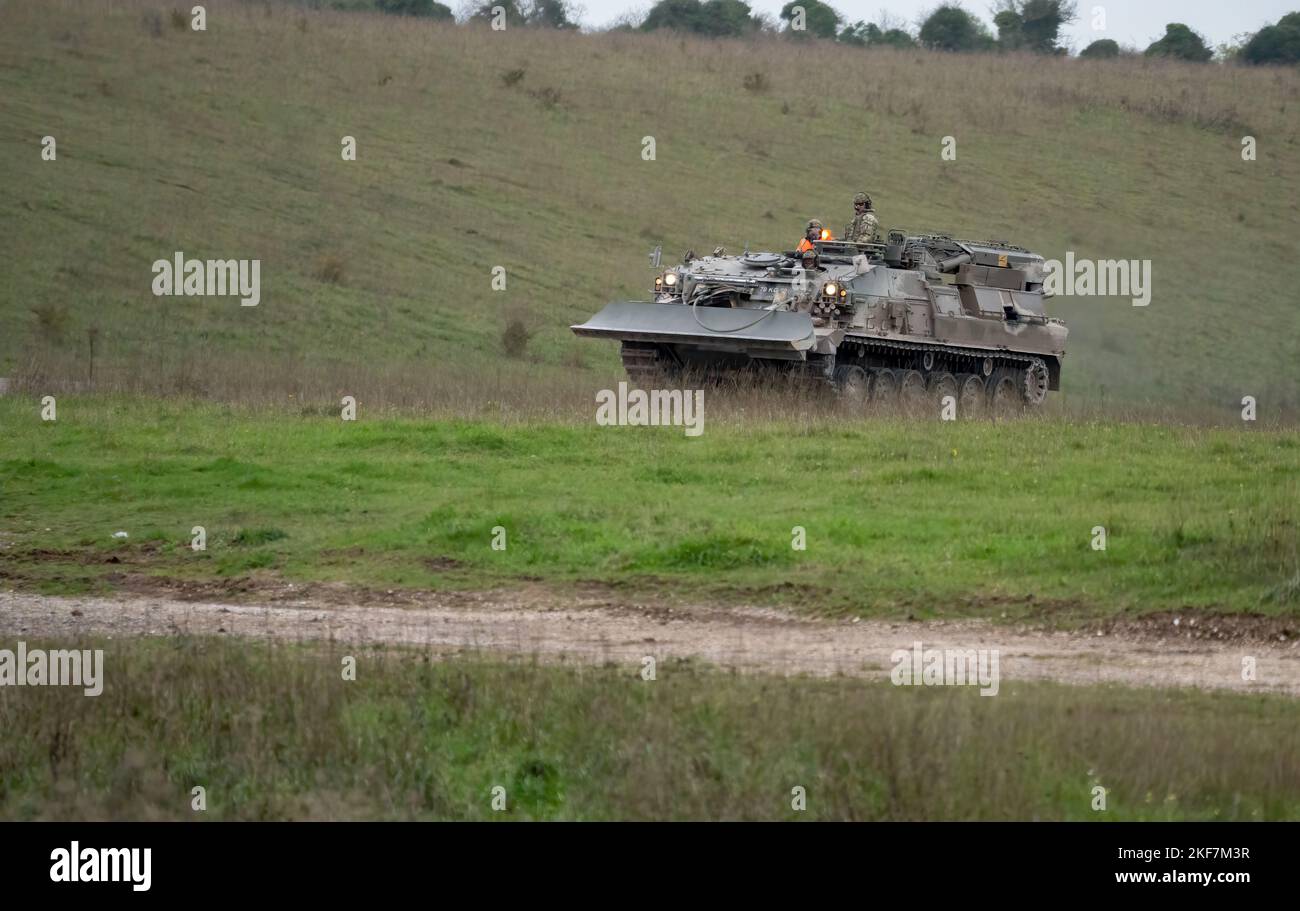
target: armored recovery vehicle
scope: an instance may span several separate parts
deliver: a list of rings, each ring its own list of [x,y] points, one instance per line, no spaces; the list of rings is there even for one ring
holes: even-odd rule
[[[570,327],[579,336],[617,339],[629,378],[640,381],[693,369],[709,373],[767,369],[799,373],[850,398],[918,407],[951,394],[964,413],[1041,406],[1050,390],[1058,390],[1067,333],[1064,323],[1045,314],[1043,257],[1002,241],[969,241],[941,234],[905,234],[894,230],[885,243],[813,242],[815,256],[787,252],[687,257],[655,278],[653,300],[612,302],[585,323]]]

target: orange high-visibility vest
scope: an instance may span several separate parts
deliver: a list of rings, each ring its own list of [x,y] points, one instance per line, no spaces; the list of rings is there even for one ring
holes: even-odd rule
[[[796,252],[802,253],[813,248],[813,243],[807,239],[806,234],[796,248]],[[833,240],[833,236],[829,229],[822,228],[818,239],[822,241]]]

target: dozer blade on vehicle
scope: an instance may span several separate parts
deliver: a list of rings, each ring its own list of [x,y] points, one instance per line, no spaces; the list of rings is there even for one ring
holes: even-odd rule
[[[816,344],[813,322],[808,314],[775,309],[771,310],[716,307],[702,307],[622,301],[609,304],[585,323],[570,327],[579,336],[614,338],[633,343],[687,344],[693,348],[744,353],[757,357],[796,358]]]

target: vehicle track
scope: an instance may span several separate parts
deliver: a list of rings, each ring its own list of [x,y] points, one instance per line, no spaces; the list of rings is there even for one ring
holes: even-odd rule
[[[1145,638],[1122,635],[1021,629],[980,621],[898,622],[806,619],[772,609],[613,603],[607,597],[565,596],[529,591],[426,594],[414,606],[342,605],[318,598],[270,603],[225,603],[146,596],[102,597],[0,593],[0,647],[18,639],[120,636],[220,635],[295,641],[334,641],[345,644],[418,646],[439,653],[485,652],[534,657],[549,662],[626,663],[639,669],[643,658],[651,655],[659,664],[688,658],[739,671],[782,674],[845,675],[888,680],[893,652],[913,648],[998,649],[1002,691],[1017,681],[1048,680],[1078,685],[1106,683],[1155,687],[1188,687],[1300,694],[1300,650],[1295,642],[1259,643]],[[1241,679],[1244,657],[1255,658],[1256,680]]]

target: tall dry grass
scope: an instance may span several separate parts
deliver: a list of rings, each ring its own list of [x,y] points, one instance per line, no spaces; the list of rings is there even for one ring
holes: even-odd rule
[[[7,688],[0,705],[0,819],[193,820],[191,788],[204,785],[209,803],[203,819],[834,819],[843,820],[1098,819],[1090,805],[1095,785],[1108,789],[1107,819],[1287,819],[1295,814],[1300,771],[1291,759],[1300,745],[1293,702],[1280,698],[1006,683],[998,698],[982,698],[969,687],[898,688],[854,679],[789,679],[716,673],[685,663],[663,663],[656,682],[646,683],[629,667],[562,668],[473,657],[435,661],[421,650],[364,650],[186,637],[166,641],[77,643],[105,649],[105,690],[89,699],[74,688]],[[493,812],[490,791],[499,783],[508,791],[507,812]],[[358,681],[341,681],[341,656],[357,657]],[[807,812],[791,812],[791,786],[807,788]]]
[[[28,357],[10,379],[8,391],[12,395],[136,396],[217,402],[310,415],[337,413],[342,396],[349,395],[364,403],[368,413],[474,419],[507,423],[550,422],[575,426],[593,421],[598,390],[616,390],[621,381],[636,389],[620,368],[540,369],[536,363],[504,358],[469,368],[441,363],[362,364],[308,357],[268,357],[239,353],[188,352],[175,358],[129,358],[96,364],[93,380],[88,379],[82,355],[47,348]],[[939,412],[909,415],[894,409],[849,406],[824,387],[796,379],[742,374],[723,379],[690,374],[662,383],[670,388],[703,389],[709,422],[724,425],[780,423],[796,429],[830,429],[846,422],[893,420],[935,421]],[[1052,393],[1043,408],[1010,419],[1243,427],[1238,411],[1209,405],[1109,403],[1103,400]],[[1252,427],[1266,431],[1295,427],[1296,413],[1264,414]]]

